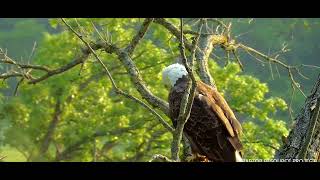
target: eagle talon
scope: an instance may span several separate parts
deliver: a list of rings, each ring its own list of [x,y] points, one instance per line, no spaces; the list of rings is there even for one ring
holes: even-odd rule
[[[189,162],[209,162],[208,158],[205,156],[197,154],[195,154],[197,155],[193,154],[190,156],[186,157],[186,161]]]
[[[193,161],[197,158],[196,157],[195,155],[193,155],[186,157],[185,161],[186,160],[188,162],[195,162]]]

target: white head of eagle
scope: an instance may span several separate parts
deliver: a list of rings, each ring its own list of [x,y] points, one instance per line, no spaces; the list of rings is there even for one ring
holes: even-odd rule
[[[188,74],[188,73],[186,69],[182,64],[176,63],[165,68],[162,73],[162,80],[165,85],[171,88],[173,87],[179,78],[183,77],[183,76]]]

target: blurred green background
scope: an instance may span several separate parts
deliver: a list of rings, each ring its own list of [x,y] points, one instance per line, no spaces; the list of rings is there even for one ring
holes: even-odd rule
[[[36,85],[23,84],[19,89],[18,96],[12,96],[17,79],[11,79],[2,83],[0,101],[0,155],[6,156],[5,161],[146,161],[154,154],[158,153],[170,156],[171,135],[161,126],[149,112],[129,100],[115,95],[108,79],[100,75],[102,70],[91,56],[79,75],[80,67],[75,68],[63,74],[51,78]],[[245,146],[245,158],[272,158],[274,152],[281,144],[281,136],[287,135],[294,121],[289,117],[288,107],[291,103],[294,118],[304,103],[304,97],[296,90],[293,97],[291,83],[285,69],[268,64],[262,64],[245,52],[240,52],[240,57],[246,71],[242,72],[236,63],[231,63],[225,66],[224,53],[218,48],[210,58],[210,70],[217,83],[218,87],[224,94],[244,126],[245,134],[243,138]],[[266,54],[272,54],[285,46],[291,50],[280,56],[282,61],[291,65],[310,65],[319,66],[320,45],[318,41],[320,36],[320,19],[287,19],[283,18],[265,19],[251,19],[233,18],[224,21],[232,21],[232,34],[237,41],[254,48]],[[0,18],[0,47],[7,50],[10,57],[20,62],[46,65],[50,67],[58,67],[69,62],[78,54],[81,43],[76,37],[65,29],[57,19],[40,19]],[[138,47],[133,56],[143,78],[153,93],[166,100],[168,92],[161,83],[161,70],[166,66],[174,62],[174,57],[178,55],[177,44],[166,30],[157,25],[152,24],[145,38]],[[122,19],[96,18],[94,19],[67,19],[75,28],[77,23],[83,27],[76,29],[88,33],[89,38],[94,40],[98,39],[91,25],[93,21],[107,38],[120,46],[125,45],[135,33],[143,19]],[[119,86],[129,92],[139,97],[124,69],[116,58],[112,55],[101,53],[100,55],[108,66],[113,69],[112,73]],[[52,119],[57,99],[62,99],[60,119],[55,131],[48,149],[45,153],[41,153],[41,147],[48,127]],[[294,74],[303,91],[308,95],[319,74],[319,68],[304,66],[300,71],[310,79],[304,79]],[[10,67],[0,64],[0,73],[7,71]],[[168,19],[178,27],[179,19]],[[33,47],[36,47],[33,55],[31,55]],[[96,135],[104,131],[104,135]]]

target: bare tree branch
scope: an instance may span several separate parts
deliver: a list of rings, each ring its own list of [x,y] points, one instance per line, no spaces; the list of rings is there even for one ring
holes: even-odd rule
[[[8,156],[2,156],[1,158],[0,156],[0,161],[1,161]]]
[[[289,77],[292,82],[292,83],[301,93],[304,97],[306,97],[305,93],[304,93],[300,87],[300,86],[295,80],[293,76],[293,72],[291,71],[296,70],[300,76],[301,74],[297,66],[291,66],[286,64],[275,58],[273,58],[262,53],[250,47],[246,46],[242,44],[238,44],[237,46],[247,51],[255,54],[263,58],[267,61],[277,64],[285,68],[288,72]],[[303,74],[302,77],[304,77]]]
[[[208,67],[208,61],[209,57],[213,50],[213,48],[217,45],[224,45],[226,44],[228,40],[226,36],[222,34],[214,34],[212,35],[200,35],[199,40],[198,47],[196,51],[196,58],[198,62],[198,73],[201,80],[207,84],[212,86],[215,87],[214,79],[211,76]],[[202,20],[203,22],[204,24],[205,20]]]
[[[143,37],[147,31],[150,25],[153,20],[152,18],[146,18],[140,28],[136,35],[135,35],[130,43],[126,48],[127,53],[130,55],[132,54],[135,49],[135,48],[140,41]]]
[[[143,157],[146,154],[152,150],[152,143],[158,138],[162,135],[168,131],[160,130],[158,131],[154,131],[156,132],[151,133],[151,137],[146,141],[143,141],[137,148],[138,152],[132,157],[127,160],[129,161],[140,161]],[[145,148],[142,150],[143,145],[145,145]],[[147,132],[151,131],[152,130],[147,130]]]
[[[0,55],[4,56],[0,62],[8,64],[16,65],[18,67],[24,69],[32,69],[44,71],[46,72],[46,74],[38,78],[33,78],[30,74],[30,72],[23,72],[25,71],[17,72],[16,71],[9,73],[4,73],[0,75],[0,79],[6,79],[12,77],[23,77],[28,80],[29,85],[30,84],[35,84],[47,79],[52,76],[63,73],[64,72],[70,69],[71,69],[79,64],[83,63],[88,57],[90,53],[91,52],[87,49],[83,49],[83,54],[76,58],[74,60],[67,64],[58,68],[52,70],[45,66],[37,65],[30,65],[20,64],[14,61],[10,58],[5,55],[1,49]],[[93,44],[95,45],[91,45],[92,49],[97,50],[103,48],[107,50],[111,51],[113,47],[110,47],[102,46],[102,44]]]
[[[117,93],[134,101],[141,105],[151,112],[152,114],[156,116],[159,121],[168,131],[172,132],[173,130],[173,129],[159,114],[145,103],[137,98],[125,92],[118,88],[111,74],[108,69],[103,62],[91,47],[89,43],[83,39],[81,35],[74,30],[62,17],[62,20],[71,31],[85,44],[94,56],[102,66],[107,74],[116,92]],[[128,63],[133,63],[130,59],[130,62]],[[128,60],[128,57],[127,58],[123,58]],[[126,54],[125,54],[125,56],[129,56]],[[132,69],[134,68],[133,66]],[[124,54],[123,52],[122,54]],[[151,92],[150,93],[151,95]]]
[[[181,34],[178,28],[177,28],[172,24],[163,18],[156,18],[155,17],[154,22],[161,25],[165,28],[170,32],[179,40],[181,39]],[[192,48],[192,45],[191,44],[187,42],[186,38],[184,38],[183,37],[185,46],[190,52]]]
[[[117,54],[119,59],[125,67],[127,71],[130,76],[131,80],[142,97],[143,98],[149,102],[153,107],[156,107],[160,109],[167,115],[169,114],[169,106],[167,102],[159,98],[152,94],[148,88],[146,87],[138,70],[134,63],[128,54],[124,51],[118,51]]]
[[[212,77],[211,76],[208,67],[208,58],[213,49],[213,45],[212,40],[214,35],[202,35],[199,40],[198,47],[199,47],[196,51],[196,58],[198,62],[198,73],[201,80],[207,84],[213,86],[215,86],[215,84]]]
[[[242,71],[244,71],[244,69],[243,65],[240,60],[239,56],[236,54],[235,50],[232,51],[232,52],[238,63]]]
[[[50,70],[48,67],[44,66],[37,65],[23,64],[19,63],[15,61],[9,57],[7,56],[6,52],[4,52],[0,47],[0,63],[15,65],[22,69],[32,69],[39,70],[47,72],[51,71]]]
[[[126,69],[131,79],[137,90],[144,99],[154,107],[158,108],[163,111],[166,115],[169,115],[169,107],[167,102],[152,94],[152,92],[146,87],[144,82],[135,64],[126,49],[124,50],[123,50],[112,45],[108,43],[104,44],[106,52],[111,53],[115,53],[118,57],[118,58],[122,63]],[[132,40],[137,43],[140,41],[138,41]]]
[[[205,20],[210,21],[217,23],[217,24],[222,26],[222,27],[227,29],[228,27],[227,26],[223,21],[216,18],[209,18]]]
[[[180,43],[180,53],[182,57],[182,61],[188,73],[189,82],[181,101],[179,115],[177,121],[177,125],[175,130],[173,133],[173,138],[171,150],[171,155],[172,160],[177,161],[179,161],[180,143],[182,138],[184,126],[188,119],[190,115],[191,109],[193,102],[195,94],[196,86],[196,80],[193,71],[193,66],[190,67],[187,60],[185,52],[184,42],[182,33],[183,31],[183,20],[181,17],[180,23],[181,21],[180,28],[181,36]],[[192,59],[190,64],[193,64],[194,59],[195,55],[194,56],[195,51],[193,51],[193,55],[191,57]],[[199,32],[201,32],[202,26],[200,26]],[[196,41],[199,40],[198,37]]]
[[[266,143],[262,141],[243,141],[244,144],[260,144],[264,146],[269,147],[275,150],[277,150],[279,149],[274,146],[270,144]]]
[[[196,85],[193,70],[195,58],[196,58],[198,67],[197,68],[201,80],[210,85],[215,86],[214,81],[210,74],[208,67],[208,61],[209,57],[216,45],[220,45],[228,55],[232,52],[242,71],[243,67],[236,50],[240,48],[244,50],[250,55],[254,57],[262,63],[269,63],[270,67],[274,64],[277,71],[278,66],[287,70],[290,79],[294,88],[297,88],[306,97],[293,75],[294,71],[303,78],[308,79],[300,70],[299,67],[307,67],[320,68],[320,67],[309,65],[292,66],[286,64],[278,59],[279,55],[278,51],[275,55],[266,55],[250,47],[244,45],[240,43],[236,44],[230,37],[231,31],[231,23],[226,24],[222,20],[209,18],[210,19],[200,19],[195,23],[199,23],[199,31],[195,32],[192,30],[183,30],[183,22],[181,18],[180,30],[164,18],[146,18],[129,44],[124,48],[120,48],[106,41],[99,32],[97,28],[93,25],[103,42],[89,42],[84,39],[82,34],[76,32],[63,18],[62,20],[72,33],[73,33],[86,45],[81,54],[69,63],[54,69],[46,66],[26,64],[19,63],[8,57],[4,51],[0,48],[0,63],[6,64],[16,68],[0,75],[0,79],[5,79],[15,77],[22,78],[16,87],[15,93],[23,80],[25,80],[30,84],[35,84],[51,77],[62,73],[71,69],[79,64],[83,64],[88,57],[92,54],[103,68],[104,72],[91,77],[84,83],[79,86],[79,89],[86,87],[92,80],[98,78],[103,75],[107,75],[116,93],[132,100],[150,111],[165,128],[173,134],[172,151],[172,160],[179,161],[179,144],[180,146],[184,126],[190,114],[194,96],[195,86]],[[132,56],[137,46],[148,30],[149,27],[152,22],[156,23],[168,30],[174,36],[180,41],[180,53],[182,57],[182,61],[188,72],[189,76],[189,84],[182,101],[181,105],[176,129],[172,128],[153,107],[159,108],[163,112],[168,115],[169,111],[168,103],[155,95],[148,89],[140,74],[139,70],[134,63]],[[133,96],[119,88],[113,78],[108,68],[96,53],[97,49],[101,49],[107,53],[111,54],[115,54],[125,68],[135,87],[143,99],[145,99],[151,106],[138,98]],[[43,144],[41,148],[41,152],[47,151],[52,133],[50,130],[54,126],[53,123],[58,120],[53,119],[51,123]],[[215,32],[219,34],[213,34],[213,28],[209,29],[206,21],[211,21],[218,24]],[[185,34],[191,34],[196,36],[196,39],[191,43],[186,39]],[[41,76],[33,77],[31,71],[35,70],[43,73]],[[306,149],[310,149],[310,142],[308,138],[304,141]],[[202,33],[202,26],[206,24],[207,33]],[[69,147],[76,149],[84,143],[78,142],[81,144],[74,144],[74,147]],[[187,59],[185,49],[191,53],[191,57]],[[280,53],[286,52],[286,43]],[[167,158],[157,156],[163,160]],[[100,136],[94,133],[93,137]],[[302,153],[303,158],[307,156]],[[312,132],[310,136],[315,136]],[[92,138],[87,137],[88,141]],[[310,121],[310,127],[313,125]],[[84,142],[88,142],[85,138]],[[262,60],[258,59],[259,56]],[[68,155],[68,149],[66,151]]]
[[[0,79],[4,79],[4,80],[9,78],[16,77],[23,77],[24,75],[20,73],[16,72],[10,72],[12,73],[7,72],[7,73],[0,74]]]
[[[14,94],[12,95],[16,96],[18,91],[18,89],[24,80],[24,78],[21,78],[18,82],[14,90]]]
[[[91,135],[85,136],[78,141],[69,146],[62,152],[56,157],[55,161],[60,161],[65,159],[69,157],[69,155],[75,151],[76,151],[83,145],[89,142],[92,142],[95,138],[104,136],[109,135],[118,135],[129,132],[135,129],[132,127],[127,127],[129,128],[124,128],[118,129],[111,131],[108,132],[108,131],[103,132],[99,131],[96,132]]]
[[[32,80],[27,83],[31,84],[35,84],[47,79],[52,76],[63,73],[64,72],[82,63],[83,63],[84,60],[88,58],[89,54],[83,54],[79,57],[75,59],[69,63],[61,67],[54,70],[49,71],[49,72],[42,76],[38,78]]]

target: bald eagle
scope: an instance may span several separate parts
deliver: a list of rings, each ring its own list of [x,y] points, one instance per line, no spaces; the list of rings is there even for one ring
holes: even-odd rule
[[[202,161],[219,162],[242,162],[242,155],[241,151],[242,147],[239,137],[242,131],[241,124],[236,118],[233,112],[221,94],[217,90],[217,89],[208,85],[201,81],[197,81],[195,95],[189,119],[187,121],[184,127],[184,133],[190,143],[193,157],[203,157],[207,160]],[[177,63],[169,66],[164,69],[162,74],[163,82],[166,87],[170,88],[169,101],[170,117],[175,128],[176,127],[179,114],[180,104],[188,83],[188,73],[183,65]]]

